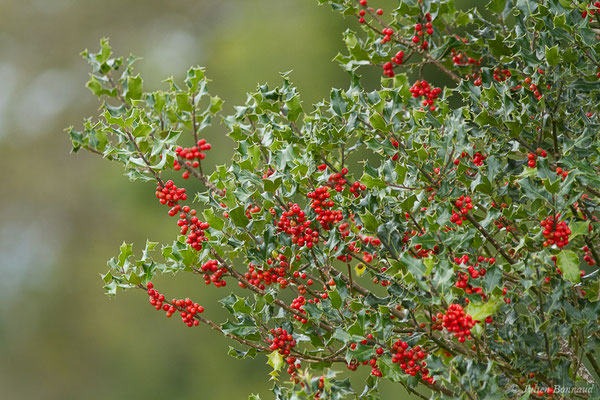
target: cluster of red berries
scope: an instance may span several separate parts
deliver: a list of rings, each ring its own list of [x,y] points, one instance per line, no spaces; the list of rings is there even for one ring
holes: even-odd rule
[[[156,189],[156,196],[159,200],[161,204],[165,204],[172,208],[167,212],[171,216],[175,216],[179,212],[179,218],[177,225],[181,227],[180,234],[187,235],[187,243],[197,250],[201,250],[203,241],[207,240],[204,231],[209,228],[209,224],[201,221],[196,217],[196,211],[187,206],[181,206],[178,201],[184,201],[188,198],[184,188],[179,188],[170,180],[162,186],[159,184]]]
[[[457,166],[460,164],[460,159],[463,158],[470,156],[467,154],[469,153],[463,152],[462,151],[460,157],[455,159],[453,162],[454,165]]]
[[[531,387],[532,390],[531,393],[534,396],[542,397],[546,395],[546,396],[550,396],[551,399],[554,392],[554,390],[552,387],[548,387],[544,390],[540,389],[536,391],[537,384],[536,386],[535,382]]]
[[[363,9],[359,11],[359,23],[364,24],[366,21],[364,17],[366,15],[366,11]],[[374,13],[374,11],[377,15],[381,15],[383,14],[383,10],[381,9],[377,9],[376,12],[373,8],[369,8],[369,12]],[[359,3],[361,6],[366,7],[368,3],[367,0],[360,0]]]
[[[466,216],[473,207],[472,201],[470,197],[462,195],[454,202],[455,207],[460,209],[460,214],[453,210],[452,211],[452,215],[450,221],[460,226],[466,220]]]
[[[472,201],[470,197],[468,196],[461,195],[454,203],[456,207],[461,209],[461,213],[463,214],[467,214],[469,210],[471,210],[473,207]]]
[[[438,249],[437,243],[432,249],[428,249],[417,243],[412,250],[412,256],[415,258],[427,258],[433,254],[437,253]],[[401,241],[406,244],[410,239],[413,236],[417,235],[417,231],[413,230],[409,232],[408,230],[404,232],[404,236]],[[409,218],[409,213],[405,214],[407,222]],[[423,236],[423,234],[419,232],[418,236]],[[401,248],[405,249],[406,245]]]
[[[285,279],[286,271],[284,267],[272,267],[268,269],[262,269],[260,266],[249,263],[249,271],[244,274],[245,279],[251,284],[263,290],[272,284],[278,283],[281,289],[285,289],[289,283],[289,281]]]
[[[515,232],[517,231],[516,227],[512,224],[512,222],[507,219],[506,219],[503,215],[496,220],[494,220],[494,222],[498,230],[506,229],[507,232]]]
[[[511,72],[507,69],[501,69],[498,67],[493,70],[493,77],[496,81],[500,82],[504,82],[506,80],[511,77]]]
[[[592,258],[593,254],[589,249],[590,248],[586,245],[587,246],[583,246],[582,250],[584,253],[584,260],[589,266],[593,266],[596,265],[596,261]]]
[[[218,267],[218,260],[209,260],[201,265],[201,269],[205,273],[203,277],[205,281],[205,284],[209,285],[212,283],[217,287],[222,287],[226,286],[226,282],[222,278],[227,271],[226,267]]]
[[[392,40],[392,35],[394,34],[394,30],[390,28],[384,28],[382,31],[383,37],[380,41],[381,44],[384,44]]]
[[[165,301],[165,296],[153,288],[154,286],[151,282],[147,282],[147,292],[150,297],[149,301],[154,306],[156,310],[161,310],[166,311],[166,316],[170,318],[177,310],[181,311],[181,320],[189,327],[199,325],[199,320],[195,319],[195,315],[203,312],[205,308],[193,302],[188,298],[184,300],[178,299],[172,299],[171,302]]]
[[[568,171],[560,167],[556,167],[555,170],[555,174],[556,172],[557,176],[562,177],[562,180],[565,180],[568,175]]]
[[[394,64],[398,64],[399,65],[403,63],[404,53],[403,51],[398,51],[394,57],[392,57],[391,61],[389,61],[383,64],[383,74],[391,78],[393,78],[395,74],[394,73]]]
[[[399,147],[399,143],[396,139],[392,138],[390,138],[390,142],[394,148],[398,149]],[[392,161],[397,161],[399,157],[399,153],[397,152],[391,157],[392,159]]]
[[[443,331],[443,318],[444,314],[442,313],[437,313],[437,315],[432,315],[431,318],[432,321],[431,328],[434,331]]]
[[[423,360],[427,357],[427,355],[420,346],[416,346],[410,350],[407,343],[399,340],[392,345],[392,350],[395,354],[392,358],[392,363],[398,363],[401,369],[407,374],[415,377],[419,372],[423,380],[432,384],[434,383],[433,377],[429,376],[429,372],[426,367],[427,363]]]
[[[355,242],[350,242],[348,245],[348,250],[350,253],[359,254],[360,250],[359,243]],[[344,262],[348,262],[352,260],[352,255],[343,254],[338,256],[337,255],[337,259]],[[337,252],[338,248],[336,245],[334,248],[335,252],[336,250]]]
[[[481,276],[485,276],[487,270],[483,267],[478,270],[474,268],[477,267],[482,263],[489,263],[490,265],[495,263],[495,258],[493,257],[488,258],[488,257],[479,256],[476,263],[473,265],[468,265],[468,271],[470,276],[475,279]],[[454,259],[455,263],[459,265],[467,264],[470,258],[468,255],[464,255],[460,258],[456,257]]]
[[[582,18],[586,18],[589,14],[589,20],[593,20],[594,15],[599,14],[600,16],[600,2],[596,2],[592,5],[596,8],[590,9],[591,4],[586,6],[587,9],[582,12]]]
[[[483,165],[483,161],[487,158],[486,156],[481,154],[482,153],[476,152],[471,160],[471,162],[477,166],[481,166]]]
[[[428,35],[433,35],[433,27],[431,22],[432,20],[430,13],[425,14],[426,21],[427,21],[425,25],[418,23],[414,26],[415,33],[411,40],[413,43],[417,44],[421,41],[421,37],[423,37],[425,33]],[[425,51],[428,47],[428,40],[423,40],[421,47]]]
[[[200,220],[196,216],[196,210],[191,209],[187,206],[184,206],[181,211],[177,225],[181,227],[180,233],[187,236],[186,243],[199,252],[202,248],[202,242],[208,240],[205,234],[205,230],[209,228],[209,224]]]
[[[458,272],[458,278],[455,284],[455,288],[456,287],[464,289],[466,294],[471,294],[473,293],[480,294],[484,301],[486,297],[483,291],[480,287],[473,287],[469,282],[470,277],[468,273]],[[468,303],[468,299],[464,299],[467,301]]]
[[[460,304],[451,304],[448,309],[445,315],[442,316],[442,322],[444,327],[450,332],[454,332],[454,337],[458,339],[459,342],[464,343],[467,339],[471,340],[471,328],[473,328],[477,322],[468,314],[467,315]]]
[[[437,252],[438,247],[436,244],[433,249],[424,248],[421,244],[418,244],[414,246],[414,252],[413,257],[422,259],[423,258],[427,258],[431,256],[433,254]]]
[[[480,295],[485,300],[486,296],[482,289],[477,287],[473,287],[469,282],[470,279],[476,279],[483,276],[487,273],[487,269],[482,267],[478,269],[475,269],[483,262],[489,263],[490,265],[495,263],[495,258],[490,258],[479,256],[477,262],[473,265],[468,265],[467,267],[468,273],[464,272],[459,272],[457,281],[455,284],[456,287],[464,289],[465,293],[470,294],[475,293]],[[469,255],[463,255],[461,258],[455,257],[453,261],[460,265],[469,263]],[[468,299],[466,299],[467,303]]]
[[[342,192],[347,182],[344,176],[348,174],[348,168],[343,168],[339,173],[332,173],[328,179],[329,184],[333,186],[334,190],[337,192]],[[360,190],[364,190],[367,188],[359,183]]]
[[[320,398],[323,391],[325,385],[324,382],[324,378],[325,377],[321,376],[318,381],[318,389],[316,393],[315,394],[314,399],[316,400]]]
[[[292,334],[290,334],[285,330],[281,328],[271,329],[270,333],[274,337],[268,340],[269,343],[271,343],[269,347],[272,351],[278,350],[279,354],[286,356],[290,355],[290,350],[296,346],[296,340],[294,339]]]
[[[382,377],[382,373],[379,369],[377,363],[377,358],[383,354],[384,349],[380,347],[375,349],[375,353],[371,359],[363,361],[361,365],[370,365],[372,369],[371,374],[378,377]],[[365,339],[359,342],[364,345],[368,345],[374,348],[374,337],[372,334],[368,334]],[[356,359],[352,359],[350,363],[347,364],[347,368],[355,372],[359,364]],[[351,343],[349,347],[352,350],[356,350],[357,346],[357,343]]]
[[[338,229],[340,233],[344,239],[348,237],[351,231],[349,230],[350,225],[348,222],[344,222],[338,226]]]
[[[186,201],[187,197],[185,188],[179,188],[170,180],[163,185],[165,186],[158,185],[156,189],[156,196],[159,200],[161,204],[166,205],[170,207],[175,207],[177,202],[180,200]],[[170,215],[172,216],[180,210],[178,209],[171,214]]]
[[[362,251],[363,255],[362,260],[366,263],[371,263],[374,257],[374,254],[370,253],[366,251]]]
[[[545,248],[546,247],[556,244],[557,247],[561,248],[565,246],[569,243],[569,236],[571,232],[565,221],[559,221],[561,214],[556,214],[556,221],[554,216],[550,216],[541,221],[540,224],[544,229],[542,233],[543,233],[545,240],[543,244]]]
[[[314,282],[313,280],[309,278],[306,282],[306,286],[305,284],[300,284],[296,281],[293,282],[297,284],[297,289],[299,294],[302,295],[306,295],[307,291],[307,286],[311,286],[315,283]],[[299,271],[295,271],[294,274],[294,278],[298,279],[296,277],[301,276],[305,278],[306,280],[307,276],[305,273],[298,275],[295,273]],[[315,297],[314,301],[313,299],[309,299],[308,302],[311,303],[319,303],[319,299]]]
[[[467,65],[467,64],[479,66],[481,63],[481,59],[477,60],[471,57],[467,57],[464,53],[460,52],[457,52],[454,48],[452,49],[451,50],[451,54],[452,60],[455,65]],[[460,40],[461,40],[458,36],[456,37]]]
[[[260,207],[256,205],[250,204],[252,205],[248,205],[245,214],[248,219],[252,219],[252,214],[256,213],[260,211]]]
[[[295,371],[299,369],[301,366],[300,362],[294,357],[291,356],[286,359],[286,363],[288,364],[287,373],[291,375],[292,375],[292,380],[295,376]]]
[[[372,282],[375,284],[379,284],[384,287],[389,286],[393,283],[389,280],[384,279],[380,280],[376,277],[372,279]],[[386,271],[387,269],[386,267],[382,267],[381,270],[382,273]],[[391,317],[393,320],[393,315]]]
[[[330,200],[331,194],[328,186],[322,186],[315,189],[314,192],[309,192],[307,196],[311,201],[310,206],[315,212],[317,214],[316,219],[325,230],[331,229],[333,225],[342,221],[343,217],[342,211],[333,209],[335,202]],[[318,239],[318,234],[314,236]]]
[[[546,151],[540,148],[538,148],[535,153],[530,152],[527,156],[528,160],[528,165],[531,169],[536,167],[536,161],[538,157],[539,156],[545,158],[547,155]]]
[[[382,373],[377,364],[377,358],[372,358],[368,362],[372,368],[371,372],[371,376],[372,375],[379,377],[382,377]],[[379,350],[383,351],[384,350],[380,348],[377,350]]]
[[[429,106],[430,110],[433,111],[436,109],[434,103],[437,98],[442,91],[441,88],[435,88],[430,85],[427,81],[423,80],[424,81],[416,81],[413,85],[409,90],[414,98],[425,97],[422,103],[423,106]]]
[[[539,90],[537,85],[534,83],[532,83],[532,81],[530,77],[525,77],[524,82],[529,88],[531,90],[538,101],[543,97]],[[543,73],[542,69],[537,71],[542,71],[539,73]]]
[[[359,234],[358,236],[362,243],[366,245],[370,243],[371,245],[375,247],[379,247],[381,245],[381,241],[379,238],[367,235]]]
[[[465,77],[466,80],[470,80],[469,79],[473,80],[473,84],[476,86],[481,86],[482,84],[482,79],[480,74],[476,72],[471,73],[473,74],[467,74]]]
[[[429,249],[425,248],[420,244],[416,244],[413,248],[413,257],[418,258],[427,258],[438,251],[438,246],[434,245],[433,249]],[[422,236],[424,233],[419,233],[415,230],[406,230],[404,234],[402,241],[405,245],[403,248],[404,250],[406,248],[406,244],[409,242],[411,237],[418,236]],[[405,218],[408,222],[410,219],[410,215],[407,211],[405,214]]]
[[[291,306],[294,309],[302,313],[302,314],[306,314],[306,312],[303,308],[303,307],[306,303],[306,299],[302,296],[298,296],[297,298],[293,299]],[[307,320],[297,315],[292,316],[297,320],[301,322],[302,324],[306,324]]]
[[[270,167],[268,167],[265,174],[263,174],[262,178],[265,179],[266,179],[275,173],[274,169]]]
[[[205,139],[200,139],[197,143],[197,145],[190,148],[185,148],[178,146],[175,151],[175,152],[179,159],[186,160],[185,163],[188,167],[197,168],[200,164],[200,160],[204,159],[206,155],[203,151],[207,151],[211,149],[211,145],[207,143]],[[173,167],[178,172],[182,167],[178,159],[175,159]],[[181,176],[185,179],[189,179],[189,172],[185,171]]]
[[[201,221],[196,216],[196,210],[192,210],[189,206],[181,206],[178,201],[187,199],[187,195],[184,188],[178,188],[173,182],[169,180],[163,186],[159,185],[156,188],[156,196],[159,200],[161,204],[165,204],[171,207],[168,214],[172,217],[179,213],[179,219],[176,224],[181,228],[182,235],[188,234],[187,243],[198,251],[202,249],[202,242],[207,240],[205,236],[204,231],[209,228],[209,224]]]
[[[504,302],[507,304],[509,304],[511,303],[511,299],[510,298],[506,296],[508,292],[508,289],[505,287],[503,287]],[[558,271],[558,268],[557,269]],[[560,275],[560,272],[559,273]]]
[[[356,371],[359,365],[356,359],[352,359],[348,364],[347,362],[347,368],[352,371]]]
[[[313,244],[318,243],[318,232],[310,228],[312,221],[306,219],[306,214],[300,207],[298,204],[289,203],[289,210],[283,212],[278,222],[277,221],[278,232],[284,232],[292,237],[292,243],[296,244],[301,247],[305,246],[311,248]]]
[[[307,285],[310,286],[312,286],[314,282],[312,281],[314,280],[310,279],[307,280],[308,277],[308,276],[305,272],[295,271],[294,271],[292,275],[295,279],[297,279],[299,278],[307,281]]]

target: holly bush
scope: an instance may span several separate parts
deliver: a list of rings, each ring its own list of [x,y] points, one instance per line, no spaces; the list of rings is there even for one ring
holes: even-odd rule
[[[435,399],[598,398],[599,286],[600,147],[598,105],[600,98],[600,2],[562,0],[493,0],[484,8],[458,12],[452,0],[401,0],[395,10],[376,9],[375,0],[318,0],[351,19],[359,30],[343,32],[347,51],[334,58],[349,75],[348,89],[332,89],[329,98],[307,108],[286,72],[279,87],[260,86],[230,115],[222,116],[222,99],[209,94],[204,68],[190,68],[183,84],[168,78],[166,90],[147,92],[132,66],[136,58],[115,58],[106,39],[98,52],[82,52],[93,70],[87,87],[103,101],[99,117],[86,119],[81,130],[69,129],[74,151],[85,149],[124,166],[128,178],[155,183],[155,197],[173,219],[174,243],[162,245],[148,241],[138,259],[129,244],[123,244],[102,278],[109,294],[131,288],[146,290],[153,308],[190,326],[207,325],[235,342],[228,354],[240,358],[263,354],[272,368],[275,398],[377,398],[380,379],[396,383],[417,397]],[[203,317],[204,306],[188,298],[171,300],[150,282],[155,275],[180,272],[199,276],[199,283],[222,288],[230,284],[220,305],[231,315],[224,323]],[[201,134],[217,117],[223,122],[236,149],[233,161],[210,172],[202,165],[212,149]],[[363,86],[359,73],[382,72],[380,84],[374,91]],[[204,190],[189,194],[181,184],[187,179],[197,180]]]

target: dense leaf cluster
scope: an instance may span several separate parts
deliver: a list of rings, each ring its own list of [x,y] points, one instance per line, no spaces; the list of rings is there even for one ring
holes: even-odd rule
[[[219,166],[211,174],[182,160],[178,146],[194,146],[201,132],[221,112],[222,100],[209,94],[203,68],[191,68],[182,87],[170,78],[167,91],[146,92],[132,69],[133,59],[114,58],[106,40],[98,53],[82,53],[94,69],[87,87],[104,101],[100,117],[86,120],[83,130],[69,129],[75,151],[85,149],[122,164],[130,178],[152,181],[162,188],[178,164],[207,188],[183,203],[199,208],[197,219],[209,224],[198,252],[182,234],[155,255],[157,243],[148,242],[140,258],[134,258],[131,245],[123,245],[119,256],[109,261],[110,271],[102,277],[110,295],[120,289],[143,288],[158,273],[185,271],[203,276],[207,283],[224,282],[241,287],[220,301],[232,317],[222,325],[196,314],[192,317],[235,340],[241,349],[231,349],[230,354],[242,358],[264,352],[274,370],[276,398],[377,398],[378,381],[387,378],[422,398],[491,399],[541,397],[598,398],[598,343],[600,218],[600,20],[592,4],[562,0],[492,0],[485,10],[456,11],[452,0],[402,0],[396,10],[375,11],[357,0],[318,0],[351,18],[364,18],[362,32],[344,32],[348,52],[335,58],[350,75],[349,89],[332,89],[330,98],[308,108],[284,73],[281,87],[259,86],[233,114],[222,118],[237,149],[232,164]],[[287,331],[297,344],[284,355],[269,348],[272,328]],[[377,91],[362,88],[359,71],[384,68],[386,75]],[[418,91],[430,85],[442,88],[432,108]],[[346,378],[349,370],[369,370],[362,387]],[[439,70],[439,80],[422,85],[424,67]],[[426,47],[416,25],[430,22]],[[291,374],[291,382],[281,376],[282,368]],[[422,363],[418,368],[404,364],[412,360]]]

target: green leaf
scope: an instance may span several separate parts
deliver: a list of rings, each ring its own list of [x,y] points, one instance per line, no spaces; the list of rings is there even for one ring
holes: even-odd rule
[[[489,10],[498,14],[502,13],[504,11],[506,4],[506,0],[491,0],[491,1],[487,6]]]
[[[570,231],[571,229],[571,234],[569,237],[570,240],[580,235],[587,235],[589,232],[589,227],[590,223],[586,221],[574,221],[569,224]]]
[[[371,115],[369,119],[370,123],[373,127],[374,128],[381,131],[387,131],[387,125],[383,117],[377,112],[376,112]]]
[[[391,359],[387,357],[383,357],[378,360],[378,365],[382,372],[383,376],[387,378],[393,382],[398,382],[403,381],[403,376],[402,371],[398,363],[393,363]]]
[[[475,320],[483,322],[486,317],[494,315],[497,311],[503,302],[501,298],[497,296],[492,296],[487,302],[483,303],[478,303],[470,302],[465,309],[465,312],[471,316]]]
[[[574,252],[570,250],[562,250],[557,256],[557,267],[562,271],[563,277],[573,283],[577,283],[581,281],[580,270],[580,264],[578,255]]]
[[[339,340],[344,343],[348,343],[351,339],[352,338],[350,334],[348,333],[343,329],[339,327],[338,326],[334,332],[333,337],[333,338]]]
[[[429,276],[431,273],[433,269],[434,264],[434,260],[433,257],[431,257],[423,259],[423,263],[424,263],[426,267],[425,276]]]
[[[566,18],[565,14],[562,14],[558,15],[553,18],[553,22],[556,27],[567,28]]]
[[[330,299],[332,307],[335,309],[340,309],[342,305],[342,299],[340,295],[337,291],[338,290],[333,290],[328,292],[328,298]]]
[[[142,79],[139,75],[133,76],[127,76],[126,83],[124,92],[126,99],[130,100],[134,100],[141,99],[143,93],[142,84]]]
[[[143,251],[141,261],[145,261],[149,259],[150,258],[149,253],[155,249],[158,244],[158,242],[153,242],[148,240],[147,239],[145,248]]]
[[[558,45],[552,46],[554,47],[549,48],[545,45],[545,51],[546,59],[549,65],[554,66],[558,64],[560,60],[559,55],[559,50]]]
[[[300,114],[303,112],[301,104],[300,97],[297,95],[285,102],[286,105],[288,109],[288,113],[287,116],[288,120],[292,122],[296,122]]]
[[[341,90],[337,89],[332,89],[331,96],[331,105],[332,109],[336,115],[341,117],[346,113],[347,109],[347,103],[342,97]]]
[[[115,96],[114,95],[114,91],[109,90],[104,88],[102,84],[95,76],[91,75],[90,76],[90,80],[87,82],[86,87],[95,95],[99,97],[103,95]]]
[[[149,135],[152,130],[152,126],[144,123],[141,123],[133,129],[132,134],[135,137],[145,137]]]
[[[268,360],[267,359],[267,364],[272,367],[273,370],[270,374],[272,378],[270,379],[277,379],[278,373],[281,369],[284,364],[284,360],[283,355],[280,354],[278,350],[275,350],[267,356]]]
[[[412,209],[416,200],[417,200],[416,196],[414,195],[415,194],[411,195],[403,201],[401,203],[401,207],[403,211],[408,212],[412,211]]]
[[[379,188],[381,189],[386,187],[387,186],[385,182],[381,179],[376,177],[373,177],[365,172],[361,178],[360,180],[366,187],[370,189],[375,188]]]
[[[373,357],[374,351],[372,346],[361,344],[363,343],[358,343],[354,350],[350,349],[347,354],[346,358],[348,359],[348,356],[350,359],[355,358],[360,363],[368,360]]]
[[[203,214],[205,221],[209,224],[211,228],[218,230],[222,230],[224,226],[225,223],[223,219],[219,217],[214,214],[214,209],[210,208],[203,210]]]
[[[250,320],[243,320],[238,323],[227,321],[221,325],[221,327],[224,333],[232,334],[238,336],[252,340],[260,340],[260,335],[258,329]]]
[[[528,17],[534,13],[537,10],[538,6],[536,2],[532,0],[517,0],[516,8],[522,12],[524,16]]]
[[[245,207],[243,206],[237,206],[239,207],[233,209],[229,212],[229,216],[236,226],[241,227],[247,227],[249,223],[249,219],[247,217],[245,213]]]
[[[211,96],[210,103],[210,109],[209,109],[211,114],[215,114],[221,111],[223,103],[223,101],[220,97],[216,96],[212,97]]]
[[[360,214],[360,219],[363,225],[368,231],[373,232],[377,232],[377,230],[380,224],[378,223],[376,219],[369,211],[365,211],[365,213],[361,215]]]
[[[427,269],[422,260],[414,258],[404,253],[400,260],[407,266],[408,272],[412,274],[415,279],[419,279],[423,277],[427,274]]]
[[[122,267],[124,266],[125,262],[129,256],[130,257],[133,253],[132,252],[132,244],[127,244],[124,241],[120,247],[120,253],[118,259],[118,265]]]
[[[532,181],[531,179],[527,177],[518,181],[518,182],[528,198],[533,199],[540,199],[545,200],[548,204],[552,204],[551,196],[545,191],[540,190],[537,186],[536,182]],[[534,174],[535,174],[535,170],[531,170]]]

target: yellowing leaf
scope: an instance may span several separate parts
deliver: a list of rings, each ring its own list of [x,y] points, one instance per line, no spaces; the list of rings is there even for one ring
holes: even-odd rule
[[[268,359],[267,364],[273,368],[273,371],[268,374],[271,375],[271,379],[277,380],[278,375],[279,376],[278,372],[282,367],[284,363],[283,356],[277,351],[279,350],[275,350],[267,356]]]
[[[355,271],[357,275],[358,276],[359,276],[363,275],[366,269],[366,266],[362,263],[360,263],[355,266]]]

